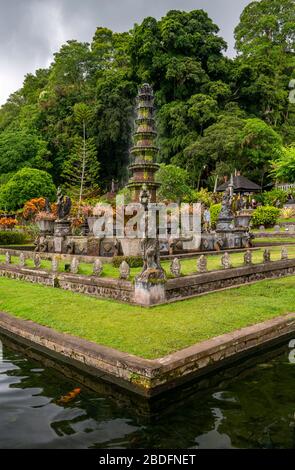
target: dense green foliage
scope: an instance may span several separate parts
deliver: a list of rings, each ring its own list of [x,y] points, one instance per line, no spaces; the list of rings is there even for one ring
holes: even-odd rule
[[[0,231],[0,245],[20,245],[26,243],[27,239],[26,234],[22,232],[20,232],[7,230],[5,231]]]
[[[164,200],[168,200],[180,202],[192,192],[191,188],[189,186],[189,175],[187,171],[183,169],[171,164],[167,165],[162,164],[156,175],[156,179],[161,185],[158,194],[159,198]]]
[[[189,12],[172,10],[159,21],[149,16],[127,33],[115,33],[100,26],[96,31],[91,44],[69,41],[56,53],[51,67],[26,75],[22,88],[10,96],[7,102],[0,110],[0,184],[6,183],[12,175],[22,167],[32,167],[50,172],[56,184],[79,186],[67,169],[77,165],[77,139],[81,139],[81,120],[77,120],[77,105],[91,111],[85,120],[89,142],[91,165],[87,178],[92,183],[99,178],[98,187],[107,190],[113,177],[122,184],[126,182],[133,113],[138,85],[148,80],[155,90],[161,162],[178,166],[188,171],[190,186],[197,189],[207,184],[213,190],[215,178],[237,169],[261,185],[271,182],[271,170],[279,180],[294,180],[294,151],[288,148],[295,143],[295,104],[289,101],[289,85],[294,69],[295,6],[293,0],[263,0],[252,2],[245,8],[235,32],[238,55],[234,60],[225,57],[226,43],[218,34],[219,29],[202,9]]]
[[[219,204],[214,204],[210,206],[210,211],[211,225],[212,229],[215,229],[221,209],[221,203],[217,203]]]
[[[41,197],[48,198],[52,201],[55,197],[56,191],[51,175],[44,171],[31,168],[24,168],[15,173],[8,182],[0,187],[0,208],[9,211],[21,208],[25,203],[27,201],[33,198],[37,198]]]
[[[272,206],[259,206],[253,213],[253,215],[251,221],[252,226],[255,228],[259,227],[260,225],[264,225],[264,227],[270,227],[274,225],[277,221],[279,217],[280,213],[279,209]]]

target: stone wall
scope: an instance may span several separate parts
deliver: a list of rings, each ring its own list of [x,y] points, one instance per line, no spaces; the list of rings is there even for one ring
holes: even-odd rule
[[[89,295],[101,298],[108,298],[118,300],[124,302],[133,302],[134,292],[134,288],[132,283],[128,281],[119,280],[107,278],[101,278],[93,276],[84,276],[62,273],[54,274],[48,271],[30,268],[23,268],[12,265],[0,265],[0,276],[4,276],[13,279],[21,280],[33,283],[40,284]]]
[[[60,333],[50,328],[16,318],[10,315],[0,312],[0,332],[13,339],[17,339],[30,348],[34,348],[49,356],[60,360],[94,376],[119,385],[135,392],[145,397],[151,397],[178,386],[192,379],[199,378],[228,365],[255,352],[260,351],[294,336],[295,328],[295,314],[288,314],[231,332],[196,344],[189,347],[154,360],[145,359],[88,341],[68,334]]]
[[[6,277],[63,289],[101,298],[107,298],[145,306],[149,306],[171,302],[211,292],[251,283],[266,279],[272,279],[295,274],[295,259],[289,259],[236,268],[214,271],[169,279],[166,283],[161,283],[161,295],[154,295],[155,285],[138,286],[138,283],[125,280],[66,273],[55,273],[41,269],[22,267],[15,265],[0,265],[0,276]]]
[[[231,269],[215,271],[172,279],[167,281],[166,288],[166,301],[178,300],[217,290],[219,290],[267,279],[272,279],[295,274],[295,259],[289,259],[291,260],[276,261]]]

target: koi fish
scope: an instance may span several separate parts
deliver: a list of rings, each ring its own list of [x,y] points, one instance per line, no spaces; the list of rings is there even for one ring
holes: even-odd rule
[[[74,390],[70,391],[67,395],[63,396],[59,399],[57,401],[58,404],[66,404],[73,400],[74,399],[81,393],[81,389],[79,388],[75,388]]]

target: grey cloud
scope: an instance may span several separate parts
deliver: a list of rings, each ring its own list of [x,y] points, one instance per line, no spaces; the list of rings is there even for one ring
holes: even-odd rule
[[[26,73],[34,72],[36,68],[47,66],[51,62],[53,53],[68,39],[74,39],[90,42],[97,26],[105,26],[116,31],[125,31],[131,29],[135,22],[140,22],[147,16],[153,16],[159,18],[171,9],[188,10],[203,8],[220,28],[220,33],[229,45],[228,54],[232,56],[234,52],[233,30],[238,22],[240,13],[251,0],[9,0],[0,0],[0,104],[4,102],[10,93],[20,87]]]

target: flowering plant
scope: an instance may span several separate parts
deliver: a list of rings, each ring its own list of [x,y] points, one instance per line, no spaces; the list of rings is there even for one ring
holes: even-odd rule
[[[36,217],[36,221],[45,220],[50,220],[54,221],[56,219],[56,215],[54,213],[43,211],[39,211]]]
[[[0,219],[0,227],[3,228],[10,229],[14,228],[17,223],[17,220],[15,219],[3,217],[1,218]]]

